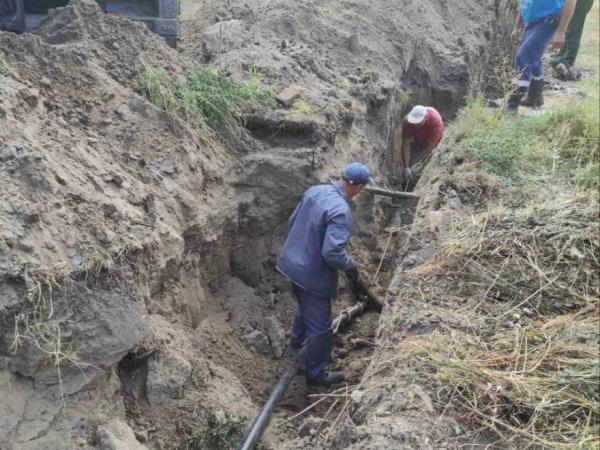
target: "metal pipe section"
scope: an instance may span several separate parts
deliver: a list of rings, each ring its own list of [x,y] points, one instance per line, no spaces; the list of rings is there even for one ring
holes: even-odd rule
[[[419,199],[420,197],[419,195],[413,192],[409,192],[397,191],[371,186],[367,186],[366,191],[374,195],[386,196],[393,198],[404,198]]]
[[[305,349],[303,348],[297,356],[292,365],[288,367],[272,391],[267,401],[252,424],[250,429],[245,436],[242,444],[239,450],[252,450],[260,438],[264,430],[267,426],[274,410],[293,378],[300,368],[304,361]],[[354,318],[362,314],[367,308],[369,304],[368,300],[360,301],[350,308],[344,311],[337,316],[332,323],[331,328],[332,333],[336,334],[342,326],[349,322]]]

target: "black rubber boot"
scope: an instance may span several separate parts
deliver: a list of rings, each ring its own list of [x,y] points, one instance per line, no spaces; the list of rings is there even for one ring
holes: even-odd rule
[[[543,94],[544,84],[544,80],[535,80],[535,79],[531,81],[528,91],[527,97],[521,101],[521,105],[529,107],[541,107],[544,103]]]
[[[314,386],[331,386],[343,382],[345,378],[342,372],[331,371],[327,371],[317,378],[312,379],[307,377],[307,384]]]
[[[509,96],[506,106],[506,110],[510,112],[515,113],[517,112],[523,96],[523,93],[516,91]]]

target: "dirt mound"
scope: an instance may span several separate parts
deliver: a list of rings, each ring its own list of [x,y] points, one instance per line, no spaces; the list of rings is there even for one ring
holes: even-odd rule
[[[335,1],[326,3],[310,0],[295,2],[272,0],[253,5],[242,2],[222,2],[206,0],[197,5],[197,11],[182,23],[180,49],[190,58],[231,73],[236,79],[243,80],[254,74],[281,94],[281,99],[287,108],[305,115],[324,117],[336,134],[353,131],[353,137],[339,145],[365,142],[381,174],[388,175],[390,164],[390,137],[402,114],[414,103],[434,104],[449,121],[466,96],[469,83],[476,83],[483,78],[489,65],[509,42],[507,31],[514,18],[508,1],[430,2],[405,1],[400,4],[390,1],[369,3],[361,2]]]
[[[200,144],[199,137],[144,99],[138,75],[143,65],[159,65],[172,73],[184,72],[176,53],[139,23],[102,14],[94,1],[79,1],[50,14],[35,34],[0,33],[0,392],[0,446],[9,441],[17,448],[71,448],[71,441],[93,444],[95,428],[109,417],[125,418],[116,363],[145,340],[153,343],[147,356],[161,349],[167,361],[178,361],[182,352],[195,370],[204,372],[211,365],[179,348],[174,357],[166,350],[178,326],[149,320],[148,313],[156,310],[165,286],[178,269],[186,249],[185,232],[193,226],[200,244],[217,240],[224,222],[237,220],[237,206],[220,187],[233,160],[221,149]],[[183,324],[198,324],[210,311],[210,300],[206,300],[197,280],[189,281],[193,294],[186,293],[161,309],[165,315],[179,314]],[[182,384],[159,364],[151,365],[155,385]],[[201,299],[207,307],[199,312]]]
[[[495,40],[503,34],[500,22],[504,19],[505,8],[494,1],[445,2],[389,1],[371,3],[339,1],[328,2],[308,1],[292,2],[276,0],[253,6],[236,2],[203,1],[194,16],[184,23],[181,46],[186,54],[219,66],[236,74],[254,70],[270,84],[282,89],[293,83],[304,88],[304,97],[311,107],[318,110],[345,100],[360,99],[374,109],[381,105],[386,93],[395,87],[409,95],[412,101],[428,101],[437,105],[446,115],[451,115],[461,103],[469,79],[482,68],[473,62],[479,58],[491,58]]]
[[[137,93],[142,91],[136,78],[142,64],[161,64],[179,71],[175,54],[141,24],[102,14],[94,2],[79,2],[50,14],[35,35],[0,33],[2,74],[2,118],[0,128],[2,134],[3,204],[2,213],[4,217],[2,270],[13,275],[21,274],[24,266],[34,271],[65,265],[69,270],[87,267],[110,258],[111,249],[138,247],[152,232],[154,225],[164,219],[166,227],[193,214],[198,202],[193,199],[194,192],[201,193],[215,165],[208,160],[216,152],[205,147],[198,153],[199,146],[189,134],[174,135],[166,116]],[[181,177],[190,179],[189,191],[178,189],[167,194],[166,186]],[[167,210],[180,213],[179,218],[171,217]]]

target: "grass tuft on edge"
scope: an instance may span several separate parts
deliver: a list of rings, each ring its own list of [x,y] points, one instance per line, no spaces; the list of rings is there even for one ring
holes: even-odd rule
[[[272,109],[276,107],[275,95],[271,89],[261,84],[257,76],[252,76],[248,83],[237,83],[228,77],[210,69],[203,69],[195,73],[188,79],[171,77],[163,69],[145,69],[142,74],[142,81],[149,99],[157,106],[188,123],[199,130],[204,139],[217,139],[225,143],[238,140],[245,136],[243,125],[246,117],[257,109],[266,108]]]
[[[485,107],[484,97],[479,96],[471,99],[461,111],[456,122],[449,132],[448,143],[463,150],[465,155],[478,162],[481,168],[515,185],[561,181],[576,187],[580,190],[597,189],[600,185],[599,175],[600,171],[599,131],[600,117],[598,106],[598,83],[590,82],[584,86],[585,98],[576,97],[555,111],[531,117],[507,115],[503,110],[491,111]]]

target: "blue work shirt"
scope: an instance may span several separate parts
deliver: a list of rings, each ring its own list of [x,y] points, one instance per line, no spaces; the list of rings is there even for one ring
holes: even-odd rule
[[[520,7],[522,18],[525,23],[532,23],[537,22],[547,17],[554,16],[561,12],[565,4],[565,0],[520,0]]]
[[[349,241],[352,224],[352,217],[349,205],[349,197],[339,182],[330,184],[314,186],[307,190],[289,220],[288,235],[277,263],[277,269],[299,286],[313,294],[331,299],[337,295],[337,271],[350,269],[354,265],[346,247]]]

